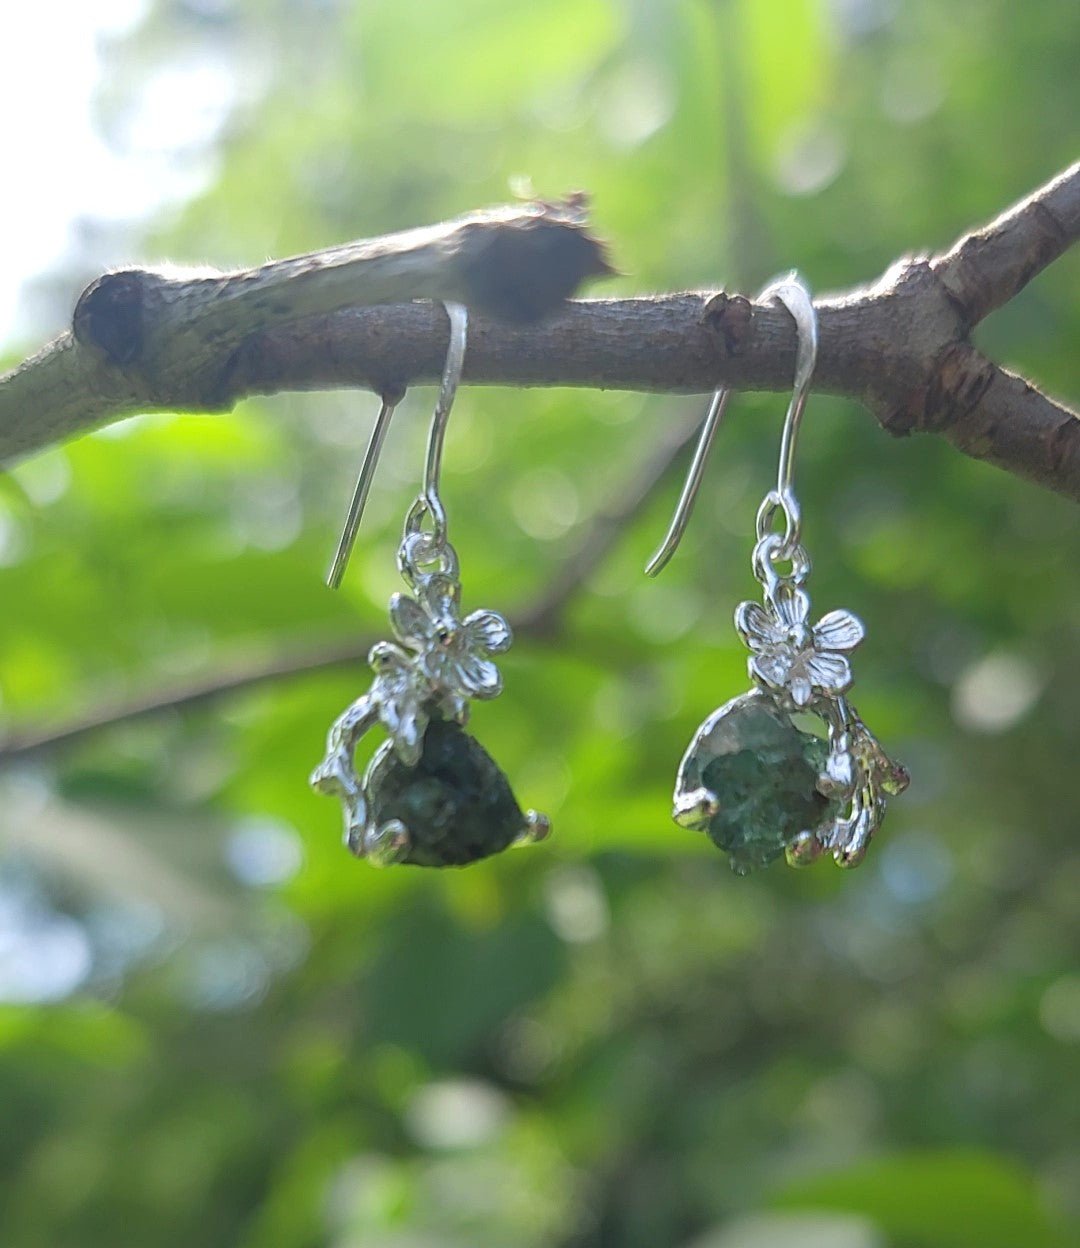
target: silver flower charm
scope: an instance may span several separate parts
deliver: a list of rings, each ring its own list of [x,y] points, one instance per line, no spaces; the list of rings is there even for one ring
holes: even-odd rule
[[[433,573],[417,587],[417,598],[401,593],[394,594],[389,605],[392,625],[401,645],[383,641],[372,647],[368,660],[376,675],[369,695],[401,761],[410,767],[418,763],[431,714],[435,713],[464,725],[468,720],[469,698],[491,699],[501,691],[501,675],[488,655],[505,651],[512,642],[510,627],[502,617],[491,611],[476,611],[462,620],[459,612],[460,586],[449,576]]]
[[[419,666],[435,691],[448,693],[459,699],[492,699],[501,692],[502,682],[498,667],[488,656],[506,651],[511,646],[512,634],[506,619],[491,610],[480,610],[460,619],[460,585],[448,575],[435,574],[426,578],[418,590],[418,599],[401,593],[394,594],[390,603],[390,615],[393,629],[402,644],[417,652]]]
[[[786,691],[797,709],[808,706],[816,694],[834,698],[844,693],[853,681],[847,654],[864,639],[864,627],[856,617],[844,610],[831,611],[813,626],[808,625],[809,596],[801,589],[794,589],[770,602],[771,611],[754,602],[743,602],[736,611],[735,625],[752,654],[747,664],[751,677],[770,689]]]

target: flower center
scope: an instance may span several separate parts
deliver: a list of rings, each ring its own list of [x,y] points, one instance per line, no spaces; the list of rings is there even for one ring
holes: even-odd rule
[[[449,649],[452,645],[456,637],[458,629],[455,622],[443,619],[436,621],[434,631],[435,638],[440,645],[445,649]]]
[[[810,628],[805,624],[794,624],[789,626],[787,636],[789,644],[798,651],[803,651],[810,648],[812,640],[812,634]]]

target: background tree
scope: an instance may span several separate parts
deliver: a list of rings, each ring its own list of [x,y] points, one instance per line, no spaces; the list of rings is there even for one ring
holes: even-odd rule
[[[476,716],[523,798],[552,814],[557,834],[546,847],[458,873],[369,872],[342,853],[335,809],[305,787],[329,720],[367,679],[362,662],[328,663],[383,628],[399,521],[416,487],[429,392],[411,392],[391,439],[347,585],[330,595],[321,578],[375,404],[348,392],[247,400],[230,416],[144,417],[27,459],[3,480],[0,681],[10,738],[1,799],[0,962],[5,1243],[274,1245],[806,1245],[1065,1245],[1077,1213],[1078,857],[1072,777],[1080,674],[1073,504],[928,439],[890,440],[852,402],[814,398],[801,447],[800,483],[819,599],[857,609],[871,636],[859,674],[859,705],[916,776],[859,873],[775,871],[736,881],[706,843],[668,824],[668,794],[679,753],[704,713],[744,685],[744,655],[727,621],[745,593],[753,513],[774,469],[780,397],[739,397],[679,560],[653,585],[639,574],[673,502],[672,442],[700,417],[700,399],[609,392],[464,388],[451,426],[445,487],[472,602],[535,614],[505,665],[507,693]],[[821,291],[861,284],[909,251],[940,249],[1070,163],[1080,20],[1074,5],[729,3],[293,3],[157,3],[112,51],[97,124],[132,161],[179,135],[169,168],[199,175],[202,188],[108,242],[37,288],[38,320],[58,330],[86,282],[122,255],[233,267],[451,216],[514,192],[586,186],[623,276],[604,289],[620,294],[718,285],[748,291],[793,264]],[[1055,393],[1076,393],[1077,259],[1071,254],[978,328],[978,346]],[[632,521],[594,529],[595,517],[660,474]],[[170,131],[152,111],[160,99],[206,126]],[[148,718],[128,713],[146,701],[174,705]]]

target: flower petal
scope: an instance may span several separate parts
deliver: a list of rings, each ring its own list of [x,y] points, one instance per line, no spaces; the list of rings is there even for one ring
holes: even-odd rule
[[[411,656],[399,646],[391,642],[381,641],[374,644],[369,651],[367,660],[369,665],[379,677],[388,678],[393,677],[399,679],[407,672],[411,663]]]
[[[439,697],[437,705],[439,713],[444,719],[453,720],[463,726],[469,721],[469,703],[467,698],[453,691],[446,691]]]
[[[853,649],[864,639],[865,631],[863,624],[857,617],[844,610],[837,610],[829,613],[820,619],[812,628],[815,644],[817,650],[848,651]]]
[[[792,673],[789,682],[789,689],[792,699],[796,706],[801,707],[808,705],[811,700],[813,692],[811,682],[801,670]]]
[[[438,688],[454,688],[457,683],[457,661],[445,648],[439,646],[424,652],[420,659],[421,667],[431,683]]]
[[[785,629],[799,626],[805,623],[809,612],[810,603],[808,594],[800,589],[792,589],[787,592],[778,592],[774,600],[777,615],[780,623]]]
[[[751,656],[749,663],[751,676],[759,678],[772,687],[781,688],[785,686],[795,657],[789,649],[772,648]]]
[[[508,622],[496,612],[487,610],[480,610],[472,613],[464,619],[465,647],[469,652],[502,653],[510,647],[512,640],[512,633]]]
[[[423,608],[414,598],[402,593],[394,593],[390,599],[389,612],[393,630],[401,642],[417,650],[422,650],[428,645],[433,633],[433,624]]]
[[[401,715],[398,730],[394,735],[399,747],[404,747],[410,751],[419,750],[427,723],[428,716],[417,703],[407,703],[401,709]]]
[[[845,655],[837,653],[821,653],[807,656],[804,665],[805,673],[814,686],[828,693],[842,693],[852,684],[852,676],[849,663]]]
[[[448,622],[456,621],[459,613],[461,586],[456,580],[442,573],[434,573],[424,584],[421,592],[425,603],[431,616],[436,620]]]
[[[459,690],[469,696],[484,699],[495,698],[502,690],[502,679],[496,664],[490,660],[479,655],[464,653],[455,664]]]
[[[782,641],[786,635],[785,631],[780,629],[762,606],[756,602],[744,601],[737,608],[735,614],[735,627],[749,648],[756,651],[773,646]]]

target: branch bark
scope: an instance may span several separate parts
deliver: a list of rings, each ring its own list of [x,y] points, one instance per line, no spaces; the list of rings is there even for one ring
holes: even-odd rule
[[[1080,235],[1080,161],[1006,211],[988,226],[962,237],[950,251],[934,261],[935,271],[963,313],[970,327],[1015,296],[1033,277],[1067,250]]]
[[[495,210],[423,230],[357,243],[233,274],[179,274],[139,269],[105,275],[83,293],[71,331],[0,379],[0,459],[10,459],[139,410],[226,410],[243,396],[287,390],[366,386],[383,392],[439,378],[445,346],[445,317],[432,304],[359,305],[419,297],[465,301],[473,311],[465,376],[470,383],[576,386],[703,393],[723,384],[738,389],[784,389],[790,384],[796,342],[787,312],[722,292],[620,300],[563,301],[585,277],[610,272],[601,247],[585,230],[584,200],[577,196],[561,204]],[[983,357],[970,345],[970,331],[1080,237],[1080,162],[980,230],[971,232],[938,257],[900,259],[879,281],[819,301],[820,350],[814,388],[858,400],[894,435],[928,431],[943,436],[960,450],[1080,501],[1080,422],[1074,412]]]

